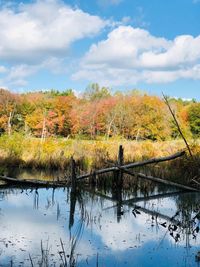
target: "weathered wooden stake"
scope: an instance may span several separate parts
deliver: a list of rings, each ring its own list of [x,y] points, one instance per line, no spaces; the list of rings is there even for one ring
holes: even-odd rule
[[[76,192],[77,181],[76,176],[76,164],[74,159],[73,158],[72,156],[71,158],[71,192],[74,193]]]
[[[118,159],[117,164],[120,168],[123,165],[124,161],[124,150],[122,145],[119,146]],[[122,187],[123,181],[123,170],[121,169],[116,173],[118,174],[117,177],[118,175],[117,180],[117,185],[120,189]]]
[[[117,205],[117,221],[120,222],[121,216],[123,214],[122,205],[122,196],[123,178],[123,171],[124,170],[120,169],[119,170],[115,172],[114,178],[116,179],[115,184],[116,195]],[[124,162],[124,150],[121,144],[119,147],[118,155],[117,166],[122,166]]]
[[[122,171],[121,167],[123,164],[124,159],[123,158],[123,149],[122,145],[119,146],[118,157],[117,162],[116,166],[117,164],[117,168],[118,169],[114,170],[113,174],[114,176],[113,187],[116,191],[123,186],[122,185],[123,180],[122,182],[123,170]],[[119,165],[119,169],[118,167]]]
[[[124,150],[122,145],[119,146],[118,159],[118,164],[119,166],[123,165],[124,159]]]
[[[96,184],[96,172],[94,171],[92,171],[89,181],[90,184],[94,187]]]

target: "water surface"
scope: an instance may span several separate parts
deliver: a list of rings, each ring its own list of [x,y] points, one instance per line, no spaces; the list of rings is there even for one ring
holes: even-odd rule
[[[135,266],[140,267],[155,266],[162,267],[169,266],[174,267],[183,266],[188,267],[199,266],[194,257],[200,249],[200,240],[198,232],[199,222],[199,205],[200,195],[196,193],[187,193],[156,199],[124,205],[111,199],[111,194],[102,192],[97,195],[88,190],[83,190],[75,197],[70,193],[70,189],[33,189],[1,188],[0,193],[0,223],[1,230],[0,241],[0,266],[47,266],[58,266],[66,262],[72,266]],[[132,195],[123,194],[123,198],[132,198]]]

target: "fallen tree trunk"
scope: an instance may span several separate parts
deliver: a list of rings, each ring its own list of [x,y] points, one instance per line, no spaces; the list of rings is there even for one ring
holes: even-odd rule
[[[185,155],[185,151],[181,151],[169,156],[157,158],[153,158],[145,161],[132,163],[122,166],[121,167],[122,169],[126,169],[138,167],[150,164],[163,162],[166,161],[174,160],[175,159],[181,157]]]
[[[24,185],[35,186],[40,187],[38,186],[45,187],[62,187],[67,186],[67,182],[66,181],[60,182],[62,181],[46,181],[38,180],[24,179],[20,179],[4,176],[0,176],[0,179],[8,183],[13,184]]]
[[[147,175],[140,173],[135,173],[130,171],[126,169],[123,169],[124,172],[130,175],[134,176],[148,180],[156,182],[163,184],[172,186],[177,187],[184,190],[191,191],[199,192],[200,190],[197,189],[189,186],[177,183],[167,180],[166,180],[159,178]],[[120,168],[122,167],[117,167]]]
[[[179,152],[169,156],[157,158],[154,158],[147,160],[139,162],[131,163],[126,165],[120,166],[120,169],[124,170],[126,169],[138,167],[154,163],[156,163],[173,160],[177,158],[182,157],[184,154],[185,156],[185,151],[180,151],[182,152]],[[107,168],[94,171],[96,175],[119,170],[119,167],[117,166]],[[91,173],[86,174],[82,175],[81,175],[77,177],[77,180],[79,180],[87,178],[91,176]]]

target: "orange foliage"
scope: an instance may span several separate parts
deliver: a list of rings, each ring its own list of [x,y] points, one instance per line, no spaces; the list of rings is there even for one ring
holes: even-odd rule
[[[47,92],[27,93],[28,94],[17,95],[5,90],[0,89],[0,133],[7,131],[9,116],[12,128],[18,131],[28,132],[40,138],[44,129],[47,136],[53,136],[84,135],[93,138],[100,136],[110,137],[118,135],[129,139],[144,140],[142,139],[163,140],[175,135],[176,130],[172,124],[172,120],[165,104],[160,98],[156,97],[137,93],[129,95],[119,94],[112,96],[109,94],[101,94],[93,98],[76,98],[73,93],[69,94],[63,94]],[[181,122],[185,128],[189,129],[188,114],[188,109],[190,103],[185,104],[180,100],[172,99],[171,102],[172,107],[176,112],[177,117]]]

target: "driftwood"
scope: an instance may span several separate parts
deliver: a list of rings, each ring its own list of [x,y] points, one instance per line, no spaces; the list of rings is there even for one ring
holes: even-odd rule
[[[12,184],[25,185],[41,187],[63,187],[67,185],[66,181],[60,182],[62,181],[44,181],[40,180],[24,179],[20,179],[4,176],[0,176],[0,179],[8,183]]]
[[[120,169],[124,170],[126,169],[138,167],[150,164],[156,163],[173,160],[177,158],[181,157],[185,155],[185,151],[180,151],[182,152],[179,152],[169,156],[157,158],[154,158],[147,160],[139,162],[131,163],[126,165],[120,166]],[[114,166],[114,167],[105,168],[105,169],[96,170],[95,173],[96,175],[110,172],[119,170],[119,168],[118,166]],[[77,177],[77,180],[79,180],[87,178],[91,176],[91,173],[89,173]]]

